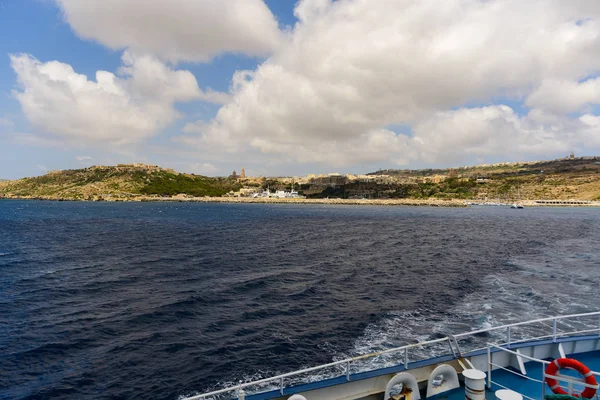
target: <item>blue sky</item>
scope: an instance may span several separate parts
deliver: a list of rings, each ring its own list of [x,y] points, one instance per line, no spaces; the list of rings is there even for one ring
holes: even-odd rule
[[[544,7],[507,0],[497,0],[498,8],[469,4],[456,8],[457,0],[449,0],[445,9],[420,2],[401,4],[343,0],[263,1],[174,0],[167,9],[157,0],[20,0],[0,0],[0,178],[10,179],[42,174],[49,170],[132,162],[144,162],[207,175],[225,175],[243,166],[252,175],[293,175],[334,172],[364,173],[381,168],[415,168],[554,158],[575,151],[577,155],[596,155],[600,146],[600,91],[598,45],[600,8],[560,4]]]

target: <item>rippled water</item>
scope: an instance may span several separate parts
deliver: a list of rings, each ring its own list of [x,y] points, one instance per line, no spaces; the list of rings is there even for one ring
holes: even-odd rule
[[[536,209],[514,210],[496,207],[459,209],[290,205],[149,203],[87,203],[0,201],[0,398],[130,399],[141,398],[170,399],[216,388],[224,384],[271,375],[392,346],[541,315],[600,310],[599,276],[600,256],[600,209]]]

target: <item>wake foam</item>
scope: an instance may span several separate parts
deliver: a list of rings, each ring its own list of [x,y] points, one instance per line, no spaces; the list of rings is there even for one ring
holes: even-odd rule
[[[480,283],[479,289],[466,295],[460,302],[443,313],[432,313],[427,310],[401,311],[390,313],[380,321],[367,327],[363,335],[356,340],[351,351],[336,358],[362,355],[408,344],[444,337],[448,335],[490,328],[497,326],[558,315],[575,314],[596,311],[600,300],[600,293],[597,289],[600,283],[596,270],[600,260],[600,254],[593,251],[600,243],[591,243],[590,238],[564,240],[541,249],[541,254],[517,257],[508,261],[507,265],[516,268],[510,274],[498,273],[489,274]],[[511,329],[511,341],[552,333],[551,322]],[[483,347],[490,342],[500,343],[506,340],[506,331],[495,331],[475,338],[471,337],[459,345],[471,348]],[[403,363],[399,355],[388,355],[365,360],[361,370],[382,368]],[[584,328],[586,320],[559,321],[558,332]],[[434,349],[414,350],[414,356],[426,358],[442,355]],[[441,352],[446,355],[450,348],[446,346]],[[595,242],[600,240],[591,238]]]

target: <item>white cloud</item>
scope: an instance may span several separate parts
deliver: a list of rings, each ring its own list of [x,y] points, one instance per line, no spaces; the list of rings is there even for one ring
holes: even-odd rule
[[[284,163],[296,162],[306,164],[317,164],[322,163],[336,167],[346,167],[358,164],[371,163],[385,160],[397,165],[406,165],[413,158],[410,154],[410,140],[406,135],[398,134],[386,129],[377,129],[362,134],[357,137],[341,141],[333,141],[325,139],[320,142],[312,142],[285,144],[287,143],[276,143],[258,138],[252,139],[251,146],[265,153],[280,155],[279,164]],[[190,140],[189,145],[194,143]]]
[[[600,103],[600,78],[586,80],[580,83],[576,81],[562,80],[548,80],[543,82],[527,99],[527,105],[534,108],[545,109],[558,114],[573,112],[580,110],[587,105]]]
[[[86,161],[93,160],[93,157],[89,156],[75,156],[76,160],[81,162]]]
[[[412,126],[412,135],[393,132],[387,129],[375,129],[346,140],[334,141],[327,139],[290,144],[277,144],[258,138],[252,140],[251,145],[264,153],[269,153],[281,163],[297,162],[307,164],[318,163],[336,167],[345,167],[383,162],[398,166],[404,166],[416,161],[432,164],[457,165],[467,160],[505,159],[514,161],[532,158],[543,158],[549,154],[567,154],[573,150],[580,150],[588,146],[600,146],[600,117],[589,115],[574,120],[568,117],[544,119],[537,112],[527,116],[520,116],[507,105],[482,106],[434,113],[431,117],[421,119]],[[202,141],[188,137],[186,143],[192,145],[207,145]]]
[[[581,137],[574,137],[568,134],[569,129],[582,129],[568,119],[556,120],[551,123],[543,123],[528,116],[522,117],[516,114],[512,108],[503,105],[474,108],[463,108],[456,110],[438,113],[430,119],[421,121],[413,127],[414,137],[410,149],[426,162],[456,162],[473,156],[479,158],[504,157],[510,160],[517,160],[526,157],[560,153],[566,154],[573,149],[582,145]]]
[[[230,95],[226,93],[215,91],[208,87],[201,95],[201,99],[208,102],[216,104],[224,104],[228,103],[231,99]]]
[[[210,163],[195,163],[189,165],[189,170],[190,170],[194,173],[202,175],[215,175],[219,170],[220,169]]]
[[[600,3],[581,0],[568,2],[553,0],[545,2],[453,0],[382,1],[354,0],[340,1],[304,0],[295,7],[298,22],[284,45],[254,71],[238,71],[233,78],[231,101],[221,108],[214,120],[199,127],[187,126],[185,131],[198,136],[180,139],[190,144],[234,152],[247,152],[251,149],[295,161],[350,165],[379,160],[402,163],[418,160],[432,162],[463,159],[470,154],[484,157],[534,154],[542,156],[568,150],[574,145],[589,146],[582,139],[590,128],[565,114],[599,102],[595,79],[580,83],[600,70]],[[522,117],[506,106],[463,108],[468,104],[495,103],[498,98],[527,99],[532,109],[530,115]],[[385,127],[397,125],[412,127],[412,135],[395,134]],[[575,87],[568,90],[552,82],[575,82]],[[555,97],[568,93],[562,99],[548,99],[550,92]]]
[[[282,37],[276,19],[262,0],[126,0],[56,0],[70,26],[80,37],[97,41],[113,49],[130,48],[139,52],[148,52],[174,62],[181,60],[188,61],[207,61],[219,54],[226,52],[241,53],[253,56],[262,56],[267,55],[277,48]]]
[[[42,131],[77,142],[100,141],[125,144],[135,142],[155,134],[179,117],[179,113],[173,107],[174,103],[215,97],[215,93],[205,93],[201,91],[193,74],[188,71],[172,69],[153,56],[125,52],[122,58],[123,64],[118,75],[104,71],[97,71],[95,81],[90,80],[84,75],[76,73],[70,65],[54,61],[43,63],[29,55],[11,55],[11,63],[22,89],[13,93],[21,104],[24,114],[33,125]]]
[[[600,117],[596,115],[584,114],[586,115],[581,116],[578,121],[583,124],[582,133],[582,139],[585,143],[585,144],[595,148],[600,148]]]

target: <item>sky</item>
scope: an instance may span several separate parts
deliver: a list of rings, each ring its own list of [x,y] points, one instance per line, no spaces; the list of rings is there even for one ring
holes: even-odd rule
[[[450,167],[496,162],[552,159],[569,155],[600,155],[600,1],[589,0],[303,0],[0,0],[0,178],[9,179],[39,175],[51,170],[140,162],[208,176],[226,176],[244,167],[248,176],[279,176],[315,173],[365,173],[380,169]]]

